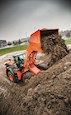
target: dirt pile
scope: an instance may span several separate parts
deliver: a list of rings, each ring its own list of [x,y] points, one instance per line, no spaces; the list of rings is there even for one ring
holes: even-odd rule
[[[23,84],[16,84],[11,82],[6,78],[5,69],[4,65],[0,66],[0,115],[71,115],[71,50],[70,53],[67,49],[66,45],[64,44],[64,40],[59,36],[58,36],[53,35],[48,37],[42,38],[42,48],[46,54],[44,58],[44,60],[50,68],[49,69],[45,71],[41,71],[41,73],[37,76],[32,77],[27,83]]]
[[[39,76],[31,78],[31,79],[28,84],[23,85],[25,84],[16,84],[11,82],[5,77],[3,76],[2,78],[2,74],[1,72],[0,83],[0,115],[34,115],[66,115],[70,115],[71,113],[71,51],[70,53],[56,64],[51,67],[46,71],[42,71],[39,75]]]
[[[42,37],[41,40],[41,46],[44,52],[44,54],[45,52],[47,56],[48,54],[49,60],[48,58],[47,63],[48,67],[52,66],[54,63],[61,59],[69,53],[69,52],[66,46],[64,41],[60,35],[52,35],[50,36]]]

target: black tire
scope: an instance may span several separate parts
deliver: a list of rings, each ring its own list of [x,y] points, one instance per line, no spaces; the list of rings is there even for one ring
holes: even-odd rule
[[[17,83],[18,81],[18,80],[17,76],[14,75],[16,74],[11,71],[9,69],[7,72],[7,76],[10,81]]]
[[[30,78],[34,75],[30,72],[26,72],[25,74],[24,72],[22,79],[24,83],[26,79],[32,79]]]
[[[45,64],[41,64],[37,65],[38,68],[42,70],[47,70],[48,68],[49,67]]]

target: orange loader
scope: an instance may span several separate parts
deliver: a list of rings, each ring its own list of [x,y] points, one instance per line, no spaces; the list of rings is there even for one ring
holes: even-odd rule
[[[5,63],[6,67],[6,74],[10,81],[17,82],[22,81],[23,77],[25,81],[25,79],[29,79],[31,78],[26,76],[25,78],[25,74],[28,72],[32,73],[34,75],[38,75],[40,72],[41,71],[40,66],[35,65],[37,51],[38,52],[44,53],[44,52],[41,47],[41,38],[46,37],[44,36],[48,36],[54,34],[58,34],[58,29],[48,29],[44,28],[40,30],[38,30],[32,34],[31,35],[29,40],[29,44],[26,50],[25,58],[23,54],[21,54],[13,56],[13,62],[10,58],[9,61]],[[48,68],[47,67],[43,67],[44,70]]]

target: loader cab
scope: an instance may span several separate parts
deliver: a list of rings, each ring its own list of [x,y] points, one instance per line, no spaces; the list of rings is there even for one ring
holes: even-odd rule
[[[19,69],[23,66],[24,62],[25,55],[24,54],[21,54],[13,56],[15,64],[16,64]]]

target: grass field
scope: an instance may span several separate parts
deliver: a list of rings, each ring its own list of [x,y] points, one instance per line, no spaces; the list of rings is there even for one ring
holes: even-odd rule
[[[23,45],[18,45],[14,47],[7,48],[3,49],[0,49],[0,56],[5,54],[18,51],[25,50],[26,50],[27,46],[27,44]]]
[[[71,44],[71,37],[70,39],[66,39],[65,42],[65,44]]]

